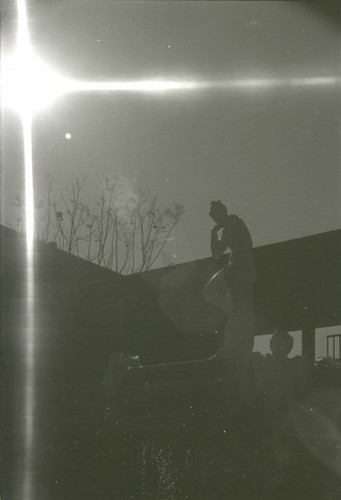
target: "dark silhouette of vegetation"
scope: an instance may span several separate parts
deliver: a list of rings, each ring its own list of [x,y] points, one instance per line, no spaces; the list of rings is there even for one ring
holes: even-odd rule
[[[147,271],[161,258],[170,265],[171,261],[166,251],[166,247],[173,231],[184,213],[184,206],[176,203],[162,208],[157,198],[147,191],[141,190],[135,193],[130,192],[119,178],[105,178],[95,200],[90,203],[86,201],[87,196],[85,192],[87,186],[88,176],[82,179],[76,178],[62,193],[56,193],[51,179],[48,180],[46,195],[36,203],[35,212],[36,239],[46,242],[55,241],[59,248],[67,252],[84,258],[116,272],[126,274]],[[14,203],[18,211],[17,228],[23,232],[25,215],[24,203],[21,197],[17,196]]]

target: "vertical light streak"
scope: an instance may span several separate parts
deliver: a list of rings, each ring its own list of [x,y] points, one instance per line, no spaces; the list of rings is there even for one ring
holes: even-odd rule
[[[23,137],[24,147],[25,178],[26,242],[26,324],[24,328],[25,358],[25,394],[24,409],[25,413],[24,417],[25,427],[24,432],[25,436],[24,447],[24,451],[23,500],[29,500],[33,499],[33,461],[34,456],[33,452],[34,424],[34,402],[35,382],[34,378],[35,368],[34,362],[35,356],[35,336],[34,305],[34,241],[33,237],[34,227],[34,202],[33,179],[32,150],[32,120],[29,112],[22,114]]]
[[[23,328],[25,348],[25,382],[24,405],[24,450],[22,496],[23,500],[32,500],[34,496],[33,489],[34,457],[33,451],[34,441],[34,400],[35,382],[34,378],[35,370],[35,335],[34,312],[34,203],[32,149],[32,113],[30,109],[29,95],[27,104],[21,111],[23,133],[25,176],[25,213],[26,235],[26,323]],[[17,0],[18,23],[17,44],[17,49],[23,61],[30,46],[27,18],[27,13],[25,0]]]
[[[23,137],[24,147],[25,180],[25,210],[26,232],[27,256],[33,257],[34,226],[34,200],[33,177],[32,145],[32,118],[30,112],[26,112],[22,114]]]
[[[26,0],[17,0],[18,25],[17,38],[17,44],[19,49],[25,50],[28,46],[29,42],[29,38],[28,25],[27,17]]]

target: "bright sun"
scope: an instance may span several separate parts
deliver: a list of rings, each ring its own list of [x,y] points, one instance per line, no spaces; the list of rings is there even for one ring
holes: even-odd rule
[[[2,105],[18,111],[20,113],[28,113],[33,114],[49,105],[60,95],[64,92],[65,80],[59,74],[54,71],[37,56],[30,47],[26,47],[9,56],[4,57],[2,65]]]

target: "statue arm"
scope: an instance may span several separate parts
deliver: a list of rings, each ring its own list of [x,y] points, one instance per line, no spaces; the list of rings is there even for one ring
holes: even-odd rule
[[[229,245],[227,240],[225,231],[223,229],[223,233],[221,238],[218,237],[218,232],[221,228],[221,226],[219,225],[215,225],[211,230],[211,252],[214,259],[218,259],[220,256],[224,254]]]

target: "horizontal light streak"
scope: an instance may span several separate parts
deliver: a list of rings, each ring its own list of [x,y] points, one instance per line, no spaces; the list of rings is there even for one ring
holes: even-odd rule
[[[341,84],[341,76],[329,76],[325,77],[292,78],[270,79],[255,79],[251,78],[245,79],[216,80],[208,81],[193,80],[179,81],[164,79],[166,80],[146,80],[124,81],[85,81],[69,80],[65,79],[61,84],[62,86],[61,91],[66,93],[69,92],[97,92],[99,91],[156,93],[161,92],[189,91],[212,90],[234,90],[247,91],[261,89],[269,89],[279,87],[295,87],[316,86],[333,87]]]
[[[178,79],[167,78],[128,80],[87,81],[67,78],[55,71],[36,55],[29,44],[19,47],[17,52],[13,56],[3,58],[2,69],[2,85],[1,90],[3,106],[15,109],[19,112],[33,115],[38,111],[44,108],[61,96],[70,93],[83,92],[100,92],[143,93],[158,94],[184,92],[191,93],[202,91],[217,91],[252,92],[265,91],[280,88],[296,88],[315,87],[332,88],[341,85],[341,75],[333,76],[319,76],[296,78],[229,78],[222,80]]]
[[[64,83],[64,92],[81,91],[110,91],[145,92],[159,92],[183,90],[193,90],[197,88],[197,83],[194,81],[185,81],[159,80],[147,80],[125,81],[108,81],[104,82],[88,81],[82,81],[66,80]]]

